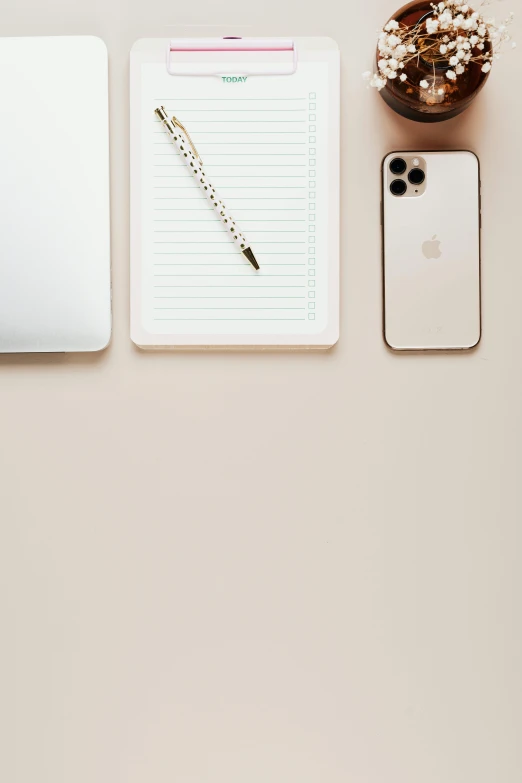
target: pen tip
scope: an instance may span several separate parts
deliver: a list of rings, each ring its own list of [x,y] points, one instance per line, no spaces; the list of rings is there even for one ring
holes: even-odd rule
[[[255,257],[253,252],[250,247],[246,247],[242,252],[245,257],[252,265],[256,270],[259,270],[259,265]]]

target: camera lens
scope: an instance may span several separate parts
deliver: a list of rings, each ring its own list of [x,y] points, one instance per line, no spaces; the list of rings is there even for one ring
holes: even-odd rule
[[[395,180],[390,184],[390,189],[393,195],[398,196],[402,196],[406,193],[407,187],[406,183],[402,180]]]
[[[392,173],[398,176],[402,175],[406,170],[407,166],[406,161],[401,158],[396,158],[391,161],[390,165],[390,169]]]
[[[413,168],[409,173],[408,178],[411,184],[415,185],[419,185],[423,183],[425,179],[425,175],[423,171],[419,168]]]

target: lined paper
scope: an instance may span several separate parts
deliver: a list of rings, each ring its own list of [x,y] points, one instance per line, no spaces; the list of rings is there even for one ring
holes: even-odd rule
[[[224,82],[220,77],[171,77],[160,64],[144,64],[142,78],[142,172],[142,314],[145,330],[159,334],[280,334],[313,335],[325,329],[328,302],[326,141],[328,108],[326,83],[327,66],[319,63],[302,63],[294,77],[250,77],[243,83]],[[261,268],[258,272],[240,255],[153,113],[162,104],[186,126],[204,162],[205,173],[250,243]]]

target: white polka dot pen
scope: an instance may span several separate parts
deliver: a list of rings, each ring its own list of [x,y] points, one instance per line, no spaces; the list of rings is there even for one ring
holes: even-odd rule
[[[202,191],[213,206],[230,238],[236,245],[238,249],[257,271],[259,269],[259,265],[249,244],[237,226],[233,218],[227,210],[218,193],[208,180],[202,168],[203,164],[187,131],[175,117],[169,118],[164,107],[159,107],[155,112],[188,168],[192,173]]]

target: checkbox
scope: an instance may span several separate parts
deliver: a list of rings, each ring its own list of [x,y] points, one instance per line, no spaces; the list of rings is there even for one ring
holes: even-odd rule
[[[308,298],[313,299],[315,298],[315,291],[309,291],[308,294]]]
[[[309,142],[311,143],[315,143],[316,141],[316,137],[314,136],[310,136],[309,138]]]
[[[316,132],[316,126],[314,125],[310,125],[309,128],[309,132]]]
[[[311,213],[310,215],[309,213],[309,222],[314,222],[315,220],[315,214]]]
[[[309,178],[315,178],[316,176],[316,170],[310,170],[309,173]]]
[[[310,189],[314,189],[316,187],[316,183],[314,181],[310,181],[312,182],[309,182],[309,187]]]
[[[312,257],[308,259],[309,264],[311,265],[315,265],[315,258]]]
[[[315,269],[309,269],[308,272],[309,277],[314,277],[315,275]]]
[[[308,305],[308,309],[310,310],[314,310],[315,308],[315,302],[309,302]]]
[[[313,247],[309,247],[308,251],[310,255],[315,255],[315,247],[311,246]]]
[[[316,97],[316,93],[314,92],[310,92],[309,95],[309,99],[314,100]]]
[[[310,212],[315,212],[316,206],[315,202],[309,202],[309,208]],[[312,197],[315,197],[316,193],[315,195],[314,193]]]
[[[309,105],[309,109],[311,110],[315,110],[316,108],[316,104],[314,103],[310,103]]]
[[[309,313],[308,315],[308,319],[311,320],[315,320],[315,314],[313,313]]]
[[[311,155],[315,155],[316,153],[316,148],[310,148],[309,153]]]
[[[314,233],[315,233],[316,228],[315,225],[310,225],[309,228],[309,232]]]
[[[316,165],[316,161],[315,158],[310,158],[309,161],[309,166],[312,167]]]
[[[309,117],[309,121],[313,121],[312,122],[316,121],[316,115],[314,114],[310,114]]]
[[[315,287],[315,280],[309,280],[308,282],[308,286],[312,288],[313,287]]]

